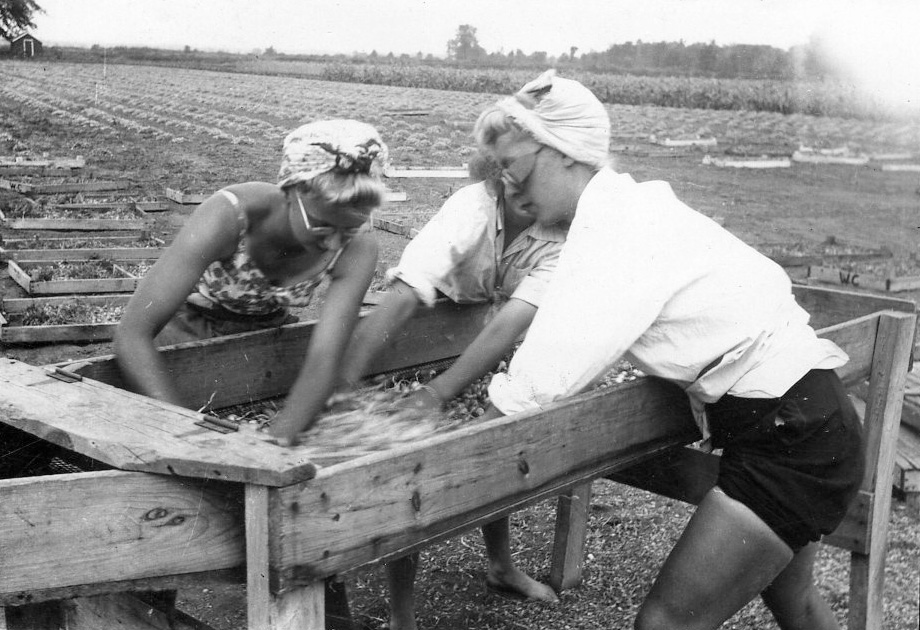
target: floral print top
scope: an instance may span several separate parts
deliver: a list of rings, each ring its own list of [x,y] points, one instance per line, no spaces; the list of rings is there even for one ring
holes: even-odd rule
[[[309,305],[317,288],[332,269],[342,250],[338,251],[329,264],[313,277],[290,286],[278,286],[268,279],[252,260],[246,248],[246,234],[248,230],[248,219],[241,209],[238,198],[228,191],[220,190],[222,194],[239,210],[240,229],[239,242],[236,252],[228,258],[216,261],[207,267],[198,282],[196,289],[198,294],[205,299],[205,304],[210,303],[238,314],[259,316],[274,313],[289,307],[304,307]],[[188,301],[195,303],[201,301],[194,293]]]

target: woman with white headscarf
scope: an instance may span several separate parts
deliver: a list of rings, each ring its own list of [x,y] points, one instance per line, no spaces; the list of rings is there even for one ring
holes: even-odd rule
[[[707,218],[680,202],[666,182],[639,183],[607,166],[609,122],[602,104],[582,85],[549,72],[481,115],[474,130],[481,149],[492,154],[502,168],[506,191],[541,224],[568,227],[568,238],[553,278],[524,341],[505,374],[497,374],[490,383],[491,417],[531,409],[591,387],[623,356],[644,371],[684,387],[701,430],[714,447],[723,449],[717,485],[708,491],[663,566],[637,617],[637,629],[716,628],[759,594],[783,628],[833,629],[837,621],[813,583],[812,571],[818,539],[838,527],[856,493],[863,472],[861,427],[835,370],[849,359],[833,342],[817,338],[806,313],[794,300],[789,279],[780,267]]]

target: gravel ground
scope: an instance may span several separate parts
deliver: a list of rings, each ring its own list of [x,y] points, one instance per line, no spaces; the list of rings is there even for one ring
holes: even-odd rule
[[[688,505],[608,481],[594,483],[587,537],[584,579],[580,586],[563,592],[557,605],[510,600],[485,589],[485,555],[480,534],[476,530],[424,550],[417,580],[417,620],[422,630],[515,630],[603,630],[632,628],[632,620],[660,565],[693,511]],[[920,518],[895,498],[891,511],[886,568],[883,627],[887,630],[917,630],[920,617]],[[547,580],[553,537],[555,502],[546,500],[512,516],[513,542],[517,563],[535,577]],[[222,630],[246,630],[243,586],[216,584],[203,584],[200,592],[180,593],[180,607]],[[345,575],[357,630],[384,630],[389,616],[383,567],[372,566]],[[849,553],[829,546],[821,546],[816,564],[816,581],[844,628],[849,598]],[[754,601],[722,626],[733,630],[759,630],[778,627],[761,601]]]

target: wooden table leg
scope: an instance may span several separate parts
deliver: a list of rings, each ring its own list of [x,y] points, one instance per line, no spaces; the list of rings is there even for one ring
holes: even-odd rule
[[[267,486],[247,484],[245,490],[245,502],[248,627],[252,630],[324,630],[324,584],[322,580],[278,594],[272,593],[269,582],[270,570],[268,498],[270,490]]]
[[[557,592],[579,585],[582,577],[585,549],[586,530],[591,498],[591,480],[570,488],[565,494],[559,496],[557,507],[556,529],[549,583]]]

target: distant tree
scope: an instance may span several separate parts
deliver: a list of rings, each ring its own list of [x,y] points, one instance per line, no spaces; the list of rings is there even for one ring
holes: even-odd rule
[[[480,58],[485,55],[485,50],[479,45],[476,33],[477,29],[470,25],[464,24],[459,26],[456,34],[454,38],[448,41],[447,54],[449,59],[460,61],[472,61]]]
[[[185,45],[183,50],[184,50],[185,53],[191,53],[191,48],[189,45]]]
[[[0,36],[10,41],[16,38],[26,30],[35,26],[32,17],[34,12],[44,12],[34,0],[0,0]]]
[[[273,46],[270,46],[264,50],[264,56],[269,57],[273,57],[277,55],[277,53],[274,48]]]

